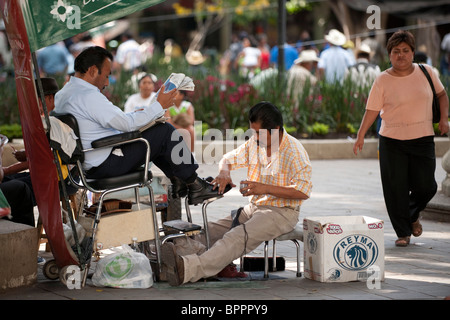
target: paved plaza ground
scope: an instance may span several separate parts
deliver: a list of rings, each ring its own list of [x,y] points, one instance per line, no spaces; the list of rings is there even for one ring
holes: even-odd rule
[[[385,222],[384,238],[385,242],[385,279],[380,285],[380,289],[370,289],[366,282],[322,283],[301,277],[296,278],[295,247],[291,241],[278,242],[278,255],[286,258],[286,270],[272,273],[268,280],[260,280],[256,274],[255,279],[242,281],[201,281],[172,288],[166,282],[156,283],[150,289],[120,289],[95,287],[89,278],[85,287],[79,290],[70,290],[60,282],[47,280],[39,270],[37,283],[29,287],[0,291],[0,300],[166,300],[174,302],[174,308],[168,312],[175,315],[189,310],[183,308],[207,305],[213,301],[221,307],[224,316],[226,304],[246,304],[270,305],[270,301],[300,300],[442,300],[450,294],[450,223],[422,219],[424,230],[422,237],[411,239],[411,244],[405,248],[399,248],[394,245],[396,237],[386,212],[382,193],[378,163],[377,159],[355,159],[353,160],[312,160],[314,185],[311,198],[305,202],[301,209],[301,217],[363,215],[380,219]],[[222,198],[208,206],[208,218],[212,220],[230,214],[231,210],[245,204],[247,199],[241,196],[237,189],[233,189]],[[202,164],[198,172],[201,177],[217,175],[217,166]],[[438,158],[436,177],[439,186],[446,174],[441,165],[441,158]],[[194,222],[202,223],[201,208],[197,206],[192,208]],[[246,176],[244,170],[232,171],[233,182],[237,183]],[[261,246],[250,255],[262,257],[263,253]],[[51,258],[51,253],[40,251],[39,254],[47,259]],[[285,306],[293,307],[292,302]]]

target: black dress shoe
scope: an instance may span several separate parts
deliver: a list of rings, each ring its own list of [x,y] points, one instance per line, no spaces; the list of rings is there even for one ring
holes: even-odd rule
[[[223,194],[219,194],[218,189],[213,190],[214,185],[207,181],[198,177],[194,182],[188,185],[189,192],[188,193],[188,205],[196,205],[206,200],[210,200],[211,201],[216,200],[224,196]],[[224,191],[224,193],[228,192],[232,187],[228,184]]]
[[[186,197],[188,189],[186,183],[179,178],[174,176],[170,179],[172,183],[171,194],[173,199],[179,198],[182,197]]]

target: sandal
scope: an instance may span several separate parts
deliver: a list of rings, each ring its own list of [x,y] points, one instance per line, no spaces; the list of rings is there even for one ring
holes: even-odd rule
[[[409,245],[410,241],[410,237],[409,236],[407,237],[402,237],[398,238],[395,242],[395,245],[398,247],[405,247]]]
[[[420,223],[418,219],[416,222],[412,223],[412,232],[413,236],[418,237],[422,234],[423,230],[421,223]]]

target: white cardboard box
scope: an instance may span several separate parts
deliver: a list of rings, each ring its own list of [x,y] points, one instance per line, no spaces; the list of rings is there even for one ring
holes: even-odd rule
[[[375,280],[384,281],[384,221],[366,216],[325,216],[323,217],[307,217],[303,220],[304,234],[304,272],[306,278],[322,282],[342,282]]]

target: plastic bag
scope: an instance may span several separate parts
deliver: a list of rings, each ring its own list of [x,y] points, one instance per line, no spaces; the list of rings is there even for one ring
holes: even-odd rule
[[[63,223],[63,229],[66,241],[68,242],[71,247],[75,246],[76,245],[72,227],[70,222],[68,213],[66,210],[62,209],[62,214],[64,218],[64,220],[68,222],[67,223]],[[74,220],[75,229],[77,234],[79,244],[80,243],[81,243],[86,235],[86,231],[81,224],[78,223],[77,220]]]
[[[149,260],[144,254],[135,252],[127,245],[123,245],[116,252],[108,255],[100,260],[97,264],[96,269],[92,277],[92,281],[95,286],[103,287],[126,288],[136,288],[145,289],[151,287],[153,284],[153,278],[152,271]]]
[[[70,246],[74,246],[76,245],[74,236],[73,235],[73,231],[70,222],[66,224],[63,223],[63,229],[66,241],[68,242]],[[78,238],[78,242],[81,243],[85,237],[86,233],[85,229],[75,220],[74,222],[75,224],[75,229],[77,233]]]

